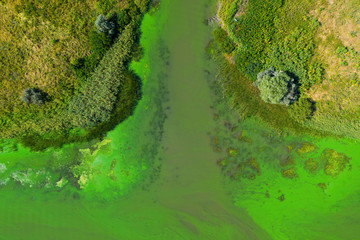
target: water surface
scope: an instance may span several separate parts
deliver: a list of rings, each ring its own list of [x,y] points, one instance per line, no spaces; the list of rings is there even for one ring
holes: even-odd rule
[[[218,155],[211,150],[209,133],[215,126],[210,108],[211,102],[207,71],[210,70],[204,54],[204,49],[209,40],[211,29],[203,24],[211,5],[209,1],[175,0],[177,1],[162,1],[160,10],[151,16],[147,14],[142,25],[143,33],[141,43],[145,50],[145,55],[139,63],[135,63],[131,66],[143,80],[143,96],[133,116],[117,127],[100,143],[90,144],[73,144],[58,150],[49,149],[46,153],[33,153],[21,148],[17,151],[0,156],[1,160],[10,166],[12,161],[18,161],[25,165],[31,166],[31,161],[39,161],[39,167],[47,167],[51,157],[59,161],[66,159],[71,162],[73,158],[90,159],[89,167],[94,169],[91,179],[80,193],[67,187],[60,192],[26,191],[22,188],[16,189],[3,189],[0,194],[0,238],[5,239],[268,239],[267,234],[256,225],[243,209],[235,207],[229,194],[223,186],[223,178],[216,164]],[[143,175],[151,173],[140,189],[137,184],[144,180]],[[164,123],[165,113],[167,117]]]

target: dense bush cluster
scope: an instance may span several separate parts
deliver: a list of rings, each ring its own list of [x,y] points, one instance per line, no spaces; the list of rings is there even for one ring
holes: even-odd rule
[[[265,57],[265,50],[273,39],[276,30],[274,26],[274,21],[276,17],[277,10],[282,6],[283,2],[282,0],[265,1],[261,0],[253,0],[248,2],[246,14],[241,16],[233,25],[233,32],[241,44],[242,47],[238,53],[236,62],[240,71],[246,74],[254,81],[256,78],[257,73],[264,69]]]
[[[133,2],[129,2],[127,8],[123,9],[117,13],[113,13],[107,20],[104,15],[100,14],[96,19],[94,25],[96,30],[89,31],[90,52],[91,51],[90,55],[76,59],[70,64],[80,82],[80,85],[88,78],[98,65],[100,61],[103,57],[106,51],[110,49],[115,40],[118,36],[125,28],[128,25],[132,22],[138,21],[138,17],[141,16],[141,12],[138,6]],[[106,6],[109,4],[111,3],[107,3]]]
[[[89,35],[89,39],[91,48],[91,54],[86,57],[75,59],[71,64],[71,66],[74,71],[76,76],[81,82],[85,81],[95,69],[98,64],[106,52],[110,47],[112,43],[112,39],[108,35],[104,33],[99,33],[95,31],[90,31]]]
[[[89,78],[79,94],[74,97],[69,104],[69,112],[72,117],[72,122],[74,126],[81,127],[91,127],[95,124],[109,120],[117,98],[119,86],[122,82],[123,75],[127,68],[126,62],[127,63],[131,55],[131,48],[134,42],[134,37],[133,32],[134,24],[129,24],[112,47],[110,51],[108,51],[93,74]]]
[[[141,9],[146,10],[148,1],[137,1],[129,3],[128,7],[111,17],[111,20],[106,20],[105,16],[99,15],[95,22],[96,31],[90,32],[89,38],[91,46],[91,53],[88,57],[77,59],[73,66],[77,77],[84,83],[76,96],[69,102],[69,110],[72,126],[79,127],[91,128],[98,123],[103,123],[109,121],[115,106],[116,102],[119,97],[119,87],[123,84],[127,69],[127,63],[132,56],[136,55],[140,48],[137,45],[137,40],[136,36],[139,18],[141,14]],[[114,40],[117,33],[121,34]]]
[[[306,90],[312,85],[321,81],[323,73],[321,64],[315,61],[311,66],[310,61],[313,55],[314,45],[314,33],[319,25],[318,22],[311,19],[303,19],[302,10],[297,12],[287,12],[287,9],[294,11],[298,10],[291,4],[280,0],[272,1],[249,0],[246,7],[246,13],[229,23],[229,35],[238,41],[239,48],[236,57],[236,63],[240,71],[248,76],[253,81],[255,81],[257,73],[263,70],[271,67],[292,73],[301,86],[301,90]],[[292,16],[293,20],[296,24],[291,25],[287,18],[287,14]]]
[[[228,54],[234,51],[236,47],[235,43],[232,40],[227,34],[226,31],[219,27],[217,27],[213,32],[215,40],[218,42],[221,49],[224,53],[228,53]]]
[[[315,103],[308,98],[300,98],[300,99],[289,107],[289,113],[292,118],[296,121],[301,123],[311,119],[316,109],[315,108]]]
[[[293,79],[284,72],[282,71],[276,71],[273,69],[269,69],[259,73],[257,79],[253,84],[258,87],[260,91],[260,95],[262,100],[273,104],[280,104],[289,105],[297,100],[297,87]]]

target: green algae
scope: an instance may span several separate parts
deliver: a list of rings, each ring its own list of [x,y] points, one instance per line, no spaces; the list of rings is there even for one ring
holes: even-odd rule
[[[322,159],[326,161],[324,168],[324,170],[325,174],[329,175],[335,178],[336,177],[346,168],[349,163],[350,158],[349,158],[343,153],[339,153],[336,151],[332,149],[325,149],[322,154]]]
[[[352,239],[360,233],[358,226],[360,211],[358,204],[360,177],[360,144],[346,139],[316,138],[305,136],[280,135],[257,119],[249,118],[241,121],[225,106],[221,106],[216,121],[223,127],[216,129],[208,143],[206,133],[212,129],[212,113],[207,107],[210,103],[202,69],[206,62],[197,55],[186,54],[195,52],[201,56],[202,46],[206,44],[206,27],[193,24],[200,21],[204,5],[187,1],[163,1],[158,12],[145,16],[141,29],[143,33],[141,43],[144,49],[144,56],[140,62],[132,64],[132,68],[143,80],[143,97],[135,111],[134,115],[110,132],[106,138],[89,143],[73,144],[41,153],[32,152],[13,143],[6,145],[0,157],[0,174],[10,174],[19,170],[16,187],[23,182],[27,187],[15,189],[9,183],[0,190],[0,237],[6,239],[219,239],[315,239]],[[29,191],[29,183],[26,178],[39,172],[39,179],[51,175],[51,186],[57,191]],[[163,107],[165,86],[161,82],[168,79],[169,88],[169,101],[168,121],[163,129],[164,113]],[[225,188],[216,166],[216,161],[232,179]],[[226,191],[232,191],[235,203],[240,208],[235,209]],[[211,145],[227,151],[211,153]],[[162,160],[157,158],[159,146],[164,149],[160,155]],[[166,139],[160,143],[163,130]],[[196,90],[190,92],[188,85]],[[39,181],[40,188],[45,180]],[[171,65],[165,67],[167,60]]]
[[[317,138],[306,136],[294,136],[290,134],[280,135],[255,118],[240,121],[237,126],[240,133],[246,131],[246,136],[252,140],[252,144],[242,141],[234,134],[230,134],[228,129],[218,126],[217,133],[219,143],[231,143],[231,147],[240,152],[231,162],[227,162],[227,171],[235,171],[239,165],[245,166],[248,159],[255,158],[262,173],[252,178],[240,174],[231,181],[233,187],[234,197],[237,206],[246,209],[255,222],[269,233],[273,239],[315,239],[353,239],[359,232],[357,224],[351,222],[350,219],[359,219],[360,208],[356,206],[356,200],[359,196],[358,192],[360,176],[359,167],[360,153],[359,142],[347,139],[331,138]],[[222,117],[233,118],[233,122],[237,122],[236,115],[223,106],[219,106],[223,111]],[[353,208],[354,212],[349,211],[349,205]],[[327,229],[334,229],[328,233]]]
[[[300,146],[296,151],[299,155],[301,155],[311,152],[315,151],[316,147],[312,144],[307,142],[305,142],[301,144],[301,148]]]
[[[211,150],[207,133],[212,127],[209,92],[204,71],[206,64],[203,51],[211,30],[202,24],[206,5],[211,3],[204,1],[197,3],[187,1],[162,1],[159,11],[145,16],[141,29],[142,33],[141,44],[144,49],[144,55],[140,63],[134,63],[130,66],[142,79],[143,96],[132,116],[107,134],[106,138],[91,142],[67,145],[59,149],[50,149],[42,153],[31,152],[19,146],[19,150],[0,155],[0,162],[9,163],[21,162],[25,168],[29,166],[48,167],[55,172],[58,168],[62,169],[56,176],[52,185],[57,191],[29,191],[29,188],[14,189],[9,186],[0,190],[0,232],[3,239],[232,239],[269,239],[268,235],[252,221],[245,211],[235,207],[224,189],[215,163],[216,157]],[[164,131],[166,139],[160,144],[164,114],[164,79],[169,79],[170,115]],[[180,39],[190,31],[195,38]],[[164,151],[160,156],[162,160],[157,157],[159,148]],[[194,91],[187,92],[188,86],[192,86]],[[187,103],[182,97],[186,93]],[[182,84],[182,79],[186,79],[186,84]]]
[[[305,169],[309,172],[313,174],[315,174],[318,169],[319,165],[319,163],[318,162],[311,158],[307,160],[304,163],[304,169]]]

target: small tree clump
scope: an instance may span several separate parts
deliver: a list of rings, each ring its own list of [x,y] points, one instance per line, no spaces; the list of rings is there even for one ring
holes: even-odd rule
[[[22,101],[26,103],[27,104],[31,104],[42,105],[45,101],[45,95],[41,90],[34,88],[28,88],[23,91],[22,97]]]
[[[272,68],[261,72],[257,75],[257,79],[253,84],[258,87],[260,91],[260,96],[264,102],[268,102],[274,104],[282,104],[287,106],[296,101],[298,97],[297,94],[297,86],[294,80],[289,75],[282,71],[276,71]]]
[[[99,33],[104,33],[110,36],[114,35],[115,33],[115,25],[114,23],[107,20],[106,20],[105,16],[101,14],[101,15],[98,16],[95,22],[95,24],[96,28]]]

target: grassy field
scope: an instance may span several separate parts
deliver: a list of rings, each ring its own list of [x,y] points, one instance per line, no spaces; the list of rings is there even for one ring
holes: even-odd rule
[[[215,39],[219,44],[225,58],[239,70],[240,74],[229,84],[224,84],[225,90],[236,96],[243,95],[244,88],[252,88],[251,84],[243,86],[233,87],[240,81],[251,83],[256,80],[257,74],[271,67],[286,72],[296,80],[300,86],[299,91],[301,101],[288,107],[284,107],[280,110],[276,122],[273,116],[263,117],[267,114],[261,114],[261,118],[272,124],[276,128],[280,128],[285,121],[283,127],[291,129],[313,129],[330,134],[355,138],[360,138],[360,100],[359,79],[358,75],[360,70],[360,2],[356,0],[348,1],[344,0],[334,1],[304,0],[291,1],[231,0],[222,0],[219,4],[217,16],[221,28],[227,33],[227,37],[222,37],[218,34],[219,30],[214,31]],[[232,100],[242,109],[249,105],[249,101],[243,102],[242,97]],[[222,46],[225,42],[230,47],[229,38],[236,47],[230,52]],[[266,103],[268,109],[278,108]],[[257,89],[252,89],[253,95],[258,95]],[[291,125],[287,123],[289,119],[295,123]]]
[[[136,76],[127,70],[127,65],[131,58],[136,57],[142,53],[137,43],[139,34],[138,27],[143,14],[147,10],[149,1],[145,0],[93,0],[75,1],[51,0],[39,1],[35,0],[23,1],[19,0],[13,1],[0,1],[0,129],[0,138],[23,138],[30,146],[32,141],[41,138],[45,141],[49,139],[61,138],[63,143],[65,138],[76,140],[80,135],[88,137],[95,132],[100,132],[106,122],[113,122],[111,115],[115,113],[123,119],[130,114],[139,97],[140,86]],[[28,88],[37,88],[46,94],[45,104],[39,105],[25,103],[21,100],[22,92]],[[114,24],[115,32],[112,36],[97,31],[94,22],[101,13],[106,19]],[[83,106],[98,107],[93,116]],[[118,106],[122,102],[126,102],[126,107]],[[98,85],[103,74],[107,75]],[[117,96],[122,89],[121,99]],[[104,116],[99,116],[100,112],[104,112]],[[127,91],[132,87],[136,89]]]

